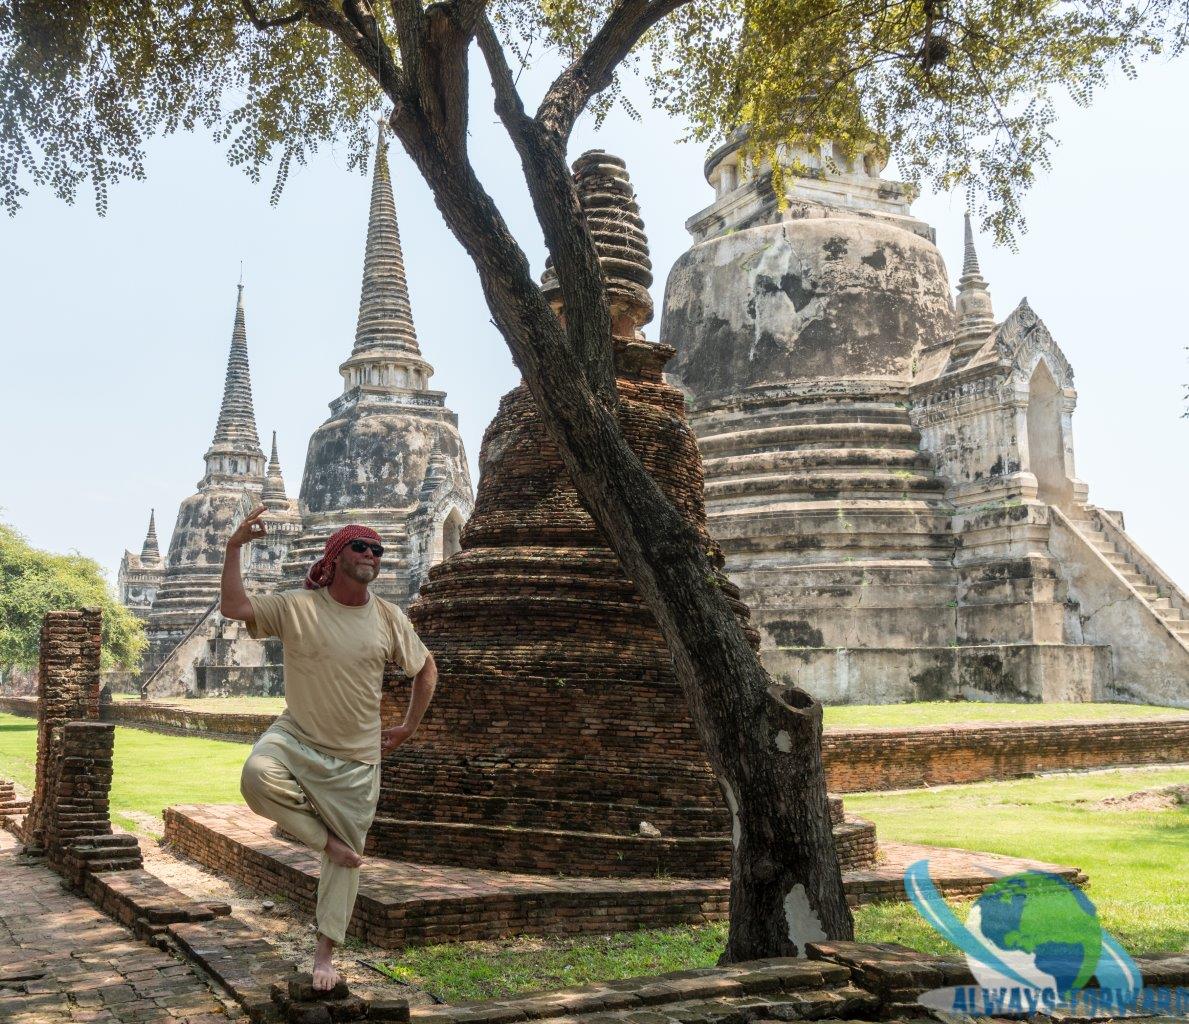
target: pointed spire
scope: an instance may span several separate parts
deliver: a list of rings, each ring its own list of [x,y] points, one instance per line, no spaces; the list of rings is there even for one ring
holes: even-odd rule
[[[950,356],[949,369],[956,369],[966,363],[983,345],[995,328],[995,322],[991,297],[987,283],[982,277],[976,250],[969,211],[964,215],[964,257],[962,275],[959,280],[956,304],[956,312],[959,318],[958,329]]]
[[[396,349],[420,355],[412,315],[388,162],[383,123],[378,124],[377,149],[373,176],[368,230],[355,344],[353,355],[377,348]]]
[[[431,447],[421,488],[421,498],[423,502],[431,500],[440,488],[441,483],[449,478],[449,467],[441,445],[441,433],[435,433]]]
[[[155,509],[151,509],[150,519],[146,536],[142,549],[140,557],[142,564],[149,565],[156,565],[161,562],[161,558],[155,524]]]
[[[974,241],[969,210],[964,213],[964,260],[962,273],[964,277],[968,276],[977,275],[981,273]]]
[[[231,346],[228,358],[222,403],[211,449],[217,448],[243,452],[263,458],[258,439],[254,412],[247,347],[243,297],[243,282],[237,285],[238,294]]]
[[[276,434],[275,429],[272,433],[272,442],[271,453],[261,499],[265,505],[271,507],[278,502],[288,505],[288,500],[278,456]]]

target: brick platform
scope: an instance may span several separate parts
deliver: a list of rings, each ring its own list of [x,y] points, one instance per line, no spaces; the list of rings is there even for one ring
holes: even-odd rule
[[[385,948],[532,934],[541,935],[615,931],[702,923],[726,917],[729,886],[725,879],[621,879],[545,876],[409,863],[372,856],[364,865],[358,899],[348,933]],[[319,859],[312,851],[274,835],[271,823],[239,805],[188,805],[165,809],[165,840],[175,851],[266,894],[283,894],[309,912],[313,910]],[[977,894],[998,876],[1030,869],[1050,871],[1076,881],[1086,880],[1078,869],[1028,860],[909,844],[881,844],[882,862],[873,869],[845,873],[844,880],[851,905],[903,898],[903,870],[916,859],[929,858],[932,878],[941,892],[953,895]]]

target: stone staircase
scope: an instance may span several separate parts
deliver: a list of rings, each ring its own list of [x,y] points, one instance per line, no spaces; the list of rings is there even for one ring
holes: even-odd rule
[[[855,397],[819,395],[712,409],[691,416],[703,457],[708,525],[725,553],[727,572],[743,593],[768,648],[912,647],[922,643],[945,647],[956,637],[953,508],[911,421],[905,395],[896,393]]]
[[[1181,643],[1189,647],[1189,612],[1176,602],[1177,597],[1184,598],[1167,578],[1144,567],[1122,550],[1108,532],[1110,524],[1102,521],[1111,514],[1091,506],[1083,506],[1074,510],[1069,518],[1081,534],[1123,578]],[[1116,525],[1119,534],[1123,532],[1121,527]]]

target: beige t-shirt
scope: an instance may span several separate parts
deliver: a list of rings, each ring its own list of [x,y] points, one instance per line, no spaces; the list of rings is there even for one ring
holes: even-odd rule
[[[372,765],[380,762],[380,709],[384,664],[390,660],[399,663],[410,676],[420,671],[429,654],[401,609],[373,594],[364,606],[347,606],[336,601],[326,588],[250,596],[254,619],[247,624],[252,638],[276,637],[282,640],[286,708],[275,724],[308,745],[327,754]]]

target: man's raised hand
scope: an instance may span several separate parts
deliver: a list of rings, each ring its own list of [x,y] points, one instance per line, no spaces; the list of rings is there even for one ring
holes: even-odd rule
[[[252,510],[238,526],[227,541],[228,547],[241,547],[252,540],[261,539],[267,535],[267,527],[260,517],[267,511],[266,506],[262,505]]]

